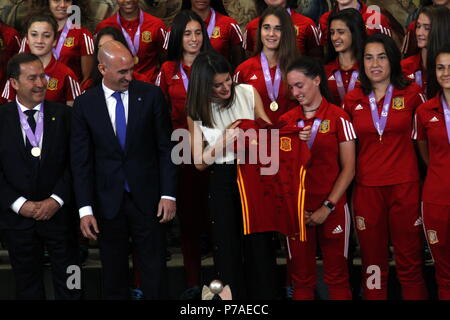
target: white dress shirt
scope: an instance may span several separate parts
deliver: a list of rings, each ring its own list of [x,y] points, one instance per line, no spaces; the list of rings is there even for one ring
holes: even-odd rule
[[[15,201],[13,203],[10,207],[15,213],[19,214],[19,212],[21,208],[26,201],[28,201],[25,197],[21,196]],[[58,196],[56,194],[52,194],[50,197],[57,201],[61,208],[64,204],[64,201]],[[33,108],[31,109],[33,110],[37,110],[37,111],[34,115],[35,120],[37,123],[39,113],[41,112],[41,104],[39,104]],[[29,110],[29,109],[20,103],[17,97],[16,98],[16,102],[19,107],[20,107],[21,111],[25,113],[25,111]],[[20,126],[21,128],[24,140],[24,144],[26,144],[27,139],[26,134],[22,127],[23,126]],[[42,136],[39,142],[39,148],[43,149],[42,148],[42,144],[43,136]]]
[[[112,95],[116,92],[108,88],[102,80],[102,86],[109,115],[115,135],[116,133],[116,128],[115,117],[117,100]],[[125,120],[128,125],[128,117],[129,93],[127,89],[127,91],[121,92],[121,96],[124,107],[125,116]],[[89,215],[93,215],[92,206],[85,206],[81,208],[80,207],[79,212],[80,218]],[[176,201],[175,197],[166,196],[162,195],[161,198]]]

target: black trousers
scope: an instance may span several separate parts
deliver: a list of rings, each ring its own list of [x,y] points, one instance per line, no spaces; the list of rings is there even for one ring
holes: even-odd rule
[[[143,213],[136,207],[130,194],[125,191],[118,215],[112,219],[99,218],[99,243],[102,266],[103,298],[109,300],[130,299],[129,255],[130,251],[129,238],[131,237],[134,249],[141,274],[141,286],[145,299],[165,299],[167,295],[166,260],[165,262],[166,246],[165,224],[160,224],[156,216],[157,211],[149,213]]]
[[[216,164],[211,166],[208,191],[208,206],[210,211],[212,230],[212,237],[214,252],[214,261],[217,278],[230,287],[234,299],[276,299],[279,291],[277,287],[277,277],[276,257],[272,243],[273,233],[268,232],[243,235],[243,228],[240,198],[236,178],[236,166],[232,164]]]
[[[4,237],[8,250],[12,268],[15,278],[17,299],[32,300],[36,300],[45,299],[45,293],[43,279],[43,268],[44,246],[47,248],[51,264],[51,270],[55,295],[55,299],[60,300],[75,300],[81,298],[81,289],[69,289],[67,282],[68,278],[74,273],[67,273],[68,267],[72,265],[79,266],[79,252],[75,229],[69,231],[63,228],[59,229],[49,225],[47,221],[37,222],[32,228],[21,230],[4,230]]]

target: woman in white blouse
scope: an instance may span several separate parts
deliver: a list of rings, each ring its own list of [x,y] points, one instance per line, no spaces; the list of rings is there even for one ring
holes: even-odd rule
[[[234,299],[252,298],[269,299],[276,297],[276,279],[270,280],[270,276],[275,278],[275,260],[270,251],[270,238],[268,233],[260,233],[243,236],[241,211],[238,188],[236,180],[236,168],[235,153],[226,147],[236,141],[236,133],[230,130],[238,127],[241,119],[253,119],[260,118],[270,123],[258,92],[250,85],[233,83],[231,66],[221,55],[214,52],[207,52],[199,55],[192,66],[187,102],[188,122],[191,139],[191,145],[196,168],[202,170],[210,166],[209,190],[208,205],[212,222],[212,239],[214,247],[214,260],[217,276],[225,285],[229,285]],[[258,278],[257,274],[265,275],[264,279]]]

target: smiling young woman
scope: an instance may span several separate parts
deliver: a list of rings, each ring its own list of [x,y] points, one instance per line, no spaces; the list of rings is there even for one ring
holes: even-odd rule
[[[235,72],[234,81],[240,83],[251,84],[258,92],[263,102],[265,112],[274,124],[281,115],[292,108],[296,105],[295,101],[290,99],[284,77],[288,64],[298,56],[298,49],[295,43],[295,32],[289,15],[283,7],[268,7],[263,13],[259,21],[257,36],[256,50],[258,54],[244,62],[236,68]]]
[[[350,114],[358,139],[356,158],[356,181],[353,196],[353,210],[357,233],[361,249],[364,299],[387,299],[388,271],[388,248],[390,240],[394,248],[397,275],[402,286],[403,299],[421,300],[427,298],[427,292],[422,273],[422,232],[420,216],[419,173],[416,155],[411,136],[413,115],[416,109],[425,99],[419,86],[406,80],[400,70],[400,53],[393,39],[383,34],[376,34],[368,37],[364,49],[360,75],[361,87],[349,92],[344,99],[343,108]],[[381,288],[373,288],[366,282],[372,272],[370,266],[380,266]]]
[[[94,49],[93,38],[91,32],[82,26],[74,25],[74,20],[69,18],[69,13],[75,12],[70,10],[71,5],[81,8],[81,20],[89,16],[89,4],[87,0],[37,0],[34,8],[30,16],[38,14],[46,14],[50,13],[55,19],[58,25],[58,31],[56,37],[57,41],[53,49],[53,53],[56,59],[67,66],[74,71],[81,84],[88,79],[91,72],[94,67]],[[24,42],[22,50],[29,51]]]
[[[327,47],[327,63],[325,66],[325,70],[328,81],[328,85],[332,94],[335,105],[341,105],[346,93],[352,90],[359,85],[358,79],[359,75],[359,67],[358,62],[361,57],[364,42],[366,38],[364,22],[360,14],[354,8],[349,8],[331,14],[329,18],[329,31]]]
[[[48,84],[46,94],[46,100],[72,105],[76,97],[81,94],[80,85],[73,71],[62,63],[55,59],[52,50],[56,44],[57,24],[54,18],[48,15],[37,15],[28,20],[26,27],[27,32],[25,39],[30,51],[40,59],[43,65],[46,76],[48,80]],[[2,95],[4,98],[10,101],[14,99],[15,95],[14,91],[9,81],[5,85]]]

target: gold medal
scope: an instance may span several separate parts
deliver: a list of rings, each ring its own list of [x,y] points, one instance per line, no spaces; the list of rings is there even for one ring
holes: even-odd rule
[[[138,56],[134,56],[134,64],[138,64],[139,63],[139,59]]]
[[[270,110],[274,112],[278,110],[279,107],[276,101],[272,101],[270,104]]]
[[[41,153],[41,149],[38,147],[34,147],[31,149],[31,153],[33,157],[40,157]]]

